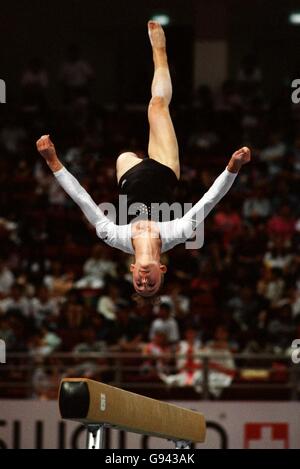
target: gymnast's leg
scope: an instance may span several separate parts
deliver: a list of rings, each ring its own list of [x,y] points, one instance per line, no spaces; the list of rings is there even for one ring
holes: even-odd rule
[[[180,176],[180,168],[178,144],[175,132],[169,111],[169,106],[172,96],[172,85],[169,71],[166,48],[166,41],[164,32],[160,24],[153,21],[149,21],[148,26],[149,36],[153,51],[154,69],[154,75],[152,85],[152,96],[148,110],[148,116],[150,128],[149,144],[148,151],[150,157],[171,168],[179,180]]]
[[[117,180],[119,182],[122,176],[130,169],[141,162],[143,160],[142,159],[132,152],[126,152],[121,154],[120,154],[116,162]]]

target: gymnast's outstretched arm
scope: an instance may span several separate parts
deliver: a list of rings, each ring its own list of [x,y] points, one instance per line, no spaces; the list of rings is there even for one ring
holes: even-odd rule
[[[248,147],[243,147],[232,155],[232,156],[227,167],[215,181],[211,187],[197,203],[179,220],[178,228],[180,232],[185,234],[186,239],[190,237],[198,225],[203,222],[206,217],[217,204],[227,193],[231,187],[238,173],[242,166],[251,160],[251,153]]]
[[[65,191],[81,209],[88,220],[92,225],[99,228],[99,225],[103,225],[102,228],[111,223],[111,221],[106,217],[87,192],[70,172],[63,166],[58,157],[56,152],[55,147],[48,135],[41,137],[37,142],[37,148],[39,152],[43,157],[59,183]]]

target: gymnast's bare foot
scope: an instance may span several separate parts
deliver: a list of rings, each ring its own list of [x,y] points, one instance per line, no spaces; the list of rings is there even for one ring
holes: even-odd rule
[[[166,49],[166,40],[164,31],[160,23],[153,21],[149,21],[148,24],[148,32],[151,44],[153,49]]]

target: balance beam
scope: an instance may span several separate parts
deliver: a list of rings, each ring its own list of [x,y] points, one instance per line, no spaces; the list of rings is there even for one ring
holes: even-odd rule
[[[200,413],[126,391],[92,380],[81,378],[67,378],[62,380],[59,392],[59,403],[61,418],[73,420],[83,423],[88,429],[87,449],[104,448],[104,429],[109,427],[125,431],[153,436],[174,441],[177,448],[187,448],[192,443],[205,441],[206,426],[204,416]]]

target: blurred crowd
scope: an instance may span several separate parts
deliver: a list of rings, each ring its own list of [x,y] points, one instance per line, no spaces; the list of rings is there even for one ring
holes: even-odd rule
[[[112,379],[110,363],[104,353],[122,353],[127,366],[126,381],[163,381],[168,386],[192,386],[201,393],[203,382],[203,360],[196,355],[203,350],[211,357],[209,368],[210,392],[216,396],[236,378],[235,353],[254,353],[289,354],[292,341],[300,335],[300,125],[300,108],[292,104],[289,89],[284,86],[272,97],[267,94],[262,72],[252,56],[247,57],[234,77],[217,90],[202,85],[188,102],[172,104],[172,115],[179,140],[182,174],[177,197],[178,201],[195,203],[202,196],[225,166],[231,154],[241,146],[248,145],[252,150],[253,162],[242,170],[230,192],[205,221],[205,244],[201,250],[187,250],[182,245],[163,256],[168,270],[159,302],[146,304],[134,296],[128,267],[131,261],[129,257],[102,244],[79,210],[61,190],[35,149],[35,142],[41,134],[50,133],[63,162],[87,189],[96,202],[118,202],[115,161],[119,153],[130,150],[146,156],[148,131],[146,109],[119,103],[104,107],[92,100],[91,83],[95,78],[92,66],[80,56],[80,51],[72,45],[61,68],[61,104],[54,108],[49,101],[47,91],[50,80],[41,59],[31,60],[20,79],[21,99],[14,109],[9,108],[0,118],[0,338],[5,340],[9,353],[27,352],[36,363],[33,380],[39,395],[44,393],[45,383],[67,374]],[[50,362],[54,352],[71,352],[75,360],[62,370],[63,360]],[[77,355],[96,352],[98,359],[76,360]],[[132,351],[137,358],[127,358]]]

